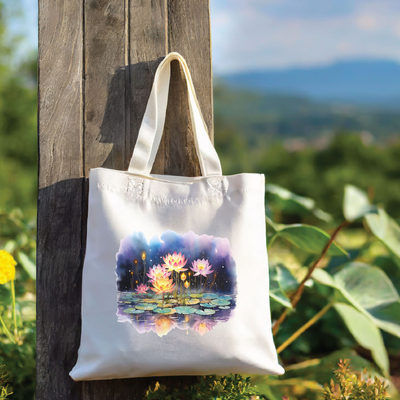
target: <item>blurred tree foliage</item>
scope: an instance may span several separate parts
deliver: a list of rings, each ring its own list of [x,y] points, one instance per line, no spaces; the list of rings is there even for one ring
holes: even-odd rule
[[[390,145],[367,143],[360,132],[344,131],[337,131],[332,137],[326,147],[318,150],[310,146],[305,146],[297,151],[290,151],[283,141],[278,138],[273,139],[266,133],[255,139],[254,132],[243,131],[235,124],[235,120],[228,119],[220,110],[221,93],[224,89],[218,88],[215,103],[215,144],[221,159],[224,174],[231,174],[245,172],[254,172],[265,173],[267,183],[274,183],[286,188],[300,195],[312,198],[326,211],[337,217],[341,214],[340,204],[345,184],[353,184],[367,191],[376,203],[384,203],[388,212],[396,218],[400,217],[400,140],[395,138]],[[239,111],[244,119],[246,110]]]
[[[31,216],[35,215],[37,186],[37,146],[36,123],[37,96],[36,83],[36,55],[23,62],[15,62],[15,52],[19,38],[11,37],[5,29],[5,16],[4,7],[0,1],[0,188],[0,208],[8,208],[21,207]]]

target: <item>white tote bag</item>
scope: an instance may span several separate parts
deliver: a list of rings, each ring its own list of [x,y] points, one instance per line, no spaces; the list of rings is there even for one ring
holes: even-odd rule
[[[241,373],[278,375],[284,372],[278,361],[271,331],[269,300],[269,283],[264,210],[264,176],[259,174],[240,174],[232,176],[222,176],[220,161],[207,133],[186,63],[180,54],[170,53],[158,67],[128,172],[101,168],[91,169],[89,179],[89,205],[86,252],[83,271],[82,304],[82,333],[77,363],[69,375],[75,380],[88,380],[171,375],[195,375]],[[202,171],[202,177],[185,177],[150,175],[164,127],[170,78],[170,62],[177,59],[183,68],[188,85],[189,103],[197,153]]]

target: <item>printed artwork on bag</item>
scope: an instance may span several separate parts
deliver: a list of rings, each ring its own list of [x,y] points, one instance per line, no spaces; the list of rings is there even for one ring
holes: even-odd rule
[[[205,235],[198,235],[193,232],[179,234],[170,230],[163,233],[161,237],[155,236],[148,241],[142,232],[134,232],[121,240],[120,248],[116,256],[117,294],[117,314],[119,322],[131,322],[139,333],[154,332],[160,337],[168,334],[172,329],[191,330],[203,335],[214,328],[220,322],[225,322],[229,320],[236,304],[237,289],[235,264],[228,239]]]

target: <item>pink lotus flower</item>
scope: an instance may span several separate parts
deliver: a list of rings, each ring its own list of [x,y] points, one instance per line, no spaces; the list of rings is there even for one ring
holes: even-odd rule
[[[149,271],[147,274],[147,275],[150,279],[149,278],[149,282],[154,282],[156,279],[161,278],[167,278],[170,276],[171,272],[168,272],[165,268],[160,265],[154,265]]]
[[[200,318],[196,317],[195,322],[193,326],[193,329],[198,332],[201,336],[208,332],[212,330],[215,325],[218,324],[214,321],[206,318]]]
[[[155,287],[150,289],[155,292],[157,293],[155,294],[163,294],[172,292],[175,288],[175,284],[174,284],[172,279],[161,277],[153,281],[152,284]]]
[[[149,289],[150,289],[147,285],[143,284],[141,284],[135,289],[137,293],[144,294],[146,294]]]
[[[180,253],[178,255],[175,251],[173,254],[169,254],[165,257],[163,257],[164,262],[166,263],[162,265],[169,270],[167,271],[173,271],[178,272],[185,271],[188,269],[182,268],[186,265],[187,261],[185,258],[185,256]]]
[[[203,260],[198,259],[198,260],[193,262],[192,265],[191,269],[194,273],[195,272],[194,276],[198,276],[201,275],[205,277],[209,274],[215,271],[211,270],[212,266],[207,260],[201,259]]]

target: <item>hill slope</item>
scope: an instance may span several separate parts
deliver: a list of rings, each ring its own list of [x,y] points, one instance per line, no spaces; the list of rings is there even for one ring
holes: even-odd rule
[[[323,134],[328,134],[339,131],[369,131],[377,139],[382,142],[389,138],[400,134],[400,113],[395,110],[388,110],[358,105],[346,105],[312,100],[299,96],[255,92],[230,88],[225,85],[217,84],[214,88],[214,103],[216,132],[220,128],[230,127],[245,137],[249,144],[257,146],[260,140],[265,141],[277,139],[302,138],[312,140]]]
[[[266,91],[284,94],[295,94],[317,99],[364,104],[400,107],[400,64],[394,61],[378,60],[356,60],[354,61],[342,61],[329,66],[325,66],[309,68],[296,68],[284,70],[251,71],[221,76],[229,86],[261,91]]]

